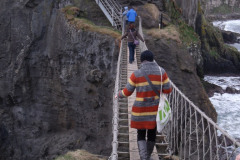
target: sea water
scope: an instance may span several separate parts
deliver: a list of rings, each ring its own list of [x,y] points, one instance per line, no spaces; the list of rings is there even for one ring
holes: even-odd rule
[[[232,94],[226,93],[222,94],[218,93],[214,93],[214,96],[209,98],[215,108],[218,114],[217,124],[223,129],[230,135],[236,138],[240,138],[240,94]],[[240,90],[240,77],[225,77],[209,76],[205,76],[204,79],[210,83],[216,84],[224,89],[228,87],[234,88]]]
[[[223,30],[228,31],[229,31],[233,32],[238,33],[240,34],[240,20],[229,20],[225,21],[214,21],[213,24],[214,26],[218,27]]]

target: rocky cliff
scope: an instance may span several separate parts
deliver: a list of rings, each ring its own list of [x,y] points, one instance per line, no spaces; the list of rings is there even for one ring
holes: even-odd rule
[[[220,7],[225,8],[225,11],[230,10],[228,11],[235,12],[239,12],[240,5],[240,1],[238,0],[213,0],[209,1],[204,1],[205,3],[205,11],[208,13],[214,12],[214,8],[216,12],[217,11],[216,8],[220,9]],[[226,13],[221,13],[224,14]],[[222,11],[224,11],[223,9]]]
[[[79,149],[85,149],[90,152],[105,155],[110,155],[111,149],[112,109],[112,94],[119,48],[116,39],[120,34],[98,25],[109,26],[109,23],[94,1],[84,0],[19,0],[15,1],[1,0],[0,6],[0,79],[0,160],[45,159],[51,159],[70,150]],[[197,74],[196,66],[202,64],[202,56],[195,44],[191,44],[189,49],[175,33],[170,37],[163,37],[157,38],[146,32],[146,42],[150,50],[155,53],[157,62],[166,69],[171,79],[188,97],[215,121],[217,116],[215,111],[207,97]],[[186,22],[198,31],[203,43],[206,47],[210,43],[213,48],[205,47],[206,54],[219,51],[224,59],[237,71],[236,66],[239,65],[237,56],[228,56],[232,53],[222,47],[216,51],[217,45],[221,42],[207,30],[206,23],[202,23],[203,12],[199,13],[199,4],[197,0],[185,1],[171,0],[169,17],[178,18],[183,15]],[[156,18],[150,21],[146,18],[143,24],[147,28],[156,27],[159,16],[152,9],[158,9],[149,5],[139,7],[139,11],[150,12],[145,16]],[[208,62],[213,62],[215,68],[221,65],[216,60],[214,55],[205,61],[205,67]],[[70,4],[76,5],[79,9],[67,10]],[[163,1],[157,2],[164,9]],[[138,5],[143,5],[144,3],[138,1]],[[167,28],[164,32],[171,32]]]
[[[195,27],[195,25],[197,14],[198,1],[196,0],[176,0],[176,2],[175,4],[173,0],[173,4],[176,10],[177,9],[180,7],[179,11],[183,16],[185,20],[188,24],[189,25]]]
[[[185,21],[187,23],[194,28],[195,32],[198,34],[201,41],[201,55],[203,58],[203,65],[202,70],[204,74],[240,74],[240,53],[235,49],[224,44],[223,38],[218,28],[216,28],[207,20],[204,9],[207,4],[203,1],[199,1],[195,0],[191,1],[186,1],[170,0],[167,4],[167,10],[173,21],[177,25],[179,25],[179,21],[182,17]],[[198,67],[201,68],[201,66]]]
[[[76,148],[82,148],[98,154],[109,155],[111,151],[112,115],[112,93],[113,89],[119,48],[115,41],[116,38],[110,35],[88,30],[83,28],[78,28],[68,22],[60,8],[71,3],[67,1],[47,0],[42,1],[36,0],[19,0],[17,1],[1,0],[0,19],[0,99],[0,160],[18,160],[53,159],[55,156]],[[96,11],[101,12],[95,4]]]
[[[196,0],[173,0],[173,2],[175,1],[178,7],[180,7],[180,9],[181,13],[189,25],[195,27],[195,24],[197,16],[198,11],[197,10],[200,4],[202,6],[205,16],[212,20],[217,19],[235,19],[240,17],[240,1],[236,0],[199,0],[201,1]]]

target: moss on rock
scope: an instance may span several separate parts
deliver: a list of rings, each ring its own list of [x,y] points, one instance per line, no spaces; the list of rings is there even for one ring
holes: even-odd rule
[[[68,6],[64,8],[63,7],[62,11],[65,15],[65,16],[69,22],[71,24],[77,29],[87,31],[97,32],[102,34],[106,34],[111,36],[117,39],[120,39],[121,35],[121,33],[117,30],[110,27],[104,26],[100,26],[96,25],[91,21],[83,17],[85,16],[79,16],[84,14],[80,14],[82,11],[78,8],[74,6]]]
[[[68,152],[68,153],[62,156],[57,157],[55,160],[104,160],[107,158],[99,155],[95,155],[88,152],[84,150],[78,150],[76,151]]]

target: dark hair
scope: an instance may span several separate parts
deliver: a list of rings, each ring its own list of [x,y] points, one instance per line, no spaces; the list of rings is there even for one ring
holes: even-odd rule
[[[146,61],[144,60],[151,62],[153,61],[154,57],[153,53],[151,51],[147,50],[145,50],[145,51],[141,53],[141,57],[140,58],[141,62]]]
[[[130,23],[129,25],[129,29],[134,29],[135,27],[134,23]]]

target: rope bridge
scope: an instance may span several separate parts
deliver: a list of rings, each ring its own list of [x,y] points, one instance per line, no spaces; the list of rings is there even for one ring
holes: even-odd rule
[[[167,125],[161,134],[157,136],[157,141],[156,145],[159,157],[161,158],[167,155],[176,155],[179,159],[190,160],[234,160],[237,150],[240,150],[240,143],[238,142],[222,129],[194,104],[177,88],[173,82],[170,83],[173,87],[173,91],[168,95],[168,99],[172,108],[172,120]],[[127,41],[123,40],[121,43],[117,67],[117,72],[113,97],[113,131],[112,152],[109,158],[111,160],[123,159],[124,160],[130,159],[130,153],[139,151],[129,149],[129,135],[136,134],[129,130],[128,122],[130,117],[128,110],[128,99],[117,99],[114,97],[120,89],[124,88],[127,83]],[[104,4],[105,1],[101,1],[96,0],[100,7],[100,8],[106,6],[105,11],[112,12],[107,16],[112,15],[112,20],[121,20],[121,10],[119,4],[115,3],[117,1],[106,0],[107,4]],[[141,51],[147,50],[147,46],[141,40],[136,52],[137,59],[139,59]],[[139,16],[139,33],[143,36],[141,20]],[[120,29],[124,27],[116,27]],[[124,33],[123,29],[121,33]]]

